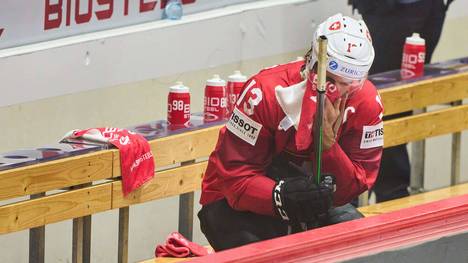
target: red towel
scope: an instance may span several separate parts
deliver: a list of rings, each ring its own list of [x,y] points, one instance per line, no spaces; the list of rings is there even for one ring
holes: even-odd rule
[[[77,138],[82,138],[86,140],[111,144],[117,147],[120,151],[121,171],[122,175],[123,191],[124,196],[136,189],[151,179],[154,175],[154,163],[153,156],[148,143],[145,138],[140,135],[124,129],[105,127],[107,128],[95,128],[83,130],[74,130],[66,134],[64,139]]]
[[[174,257],[181,258],[185,257],[204,256],[214,252],[200,245],[195,243],[188,240],[178,232],[172,232],[168,237],[164,245],[157,245],[155,251],[155,257]]]
[[[312,137],[312,131],[314,118],[316,111],[317,94],[316,87],[316,82],[312,83],[308,80],[306,84],[306,88],[303,99],[300,118],[295,138],[296,146],[298,150],[306,150],[311,144],[313,140]]]

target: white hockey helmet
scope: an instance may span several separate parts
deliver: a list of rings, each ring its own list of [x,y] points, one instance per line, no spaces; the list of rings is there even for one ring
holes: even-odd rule
[[[370,34],[366,25],[362,20],[356,20],[339,13],[330,17],[318,26],[314,34],[312,45],[312,52],[308,67],[312,69],[318,59],[318,38],[323,35],[328,38],[327,53],[328,57],[327,66],[327,71],[333,74],[355,83],[357,82],[362,84],[367,77],[368,72],[371,66],[375,55]]]

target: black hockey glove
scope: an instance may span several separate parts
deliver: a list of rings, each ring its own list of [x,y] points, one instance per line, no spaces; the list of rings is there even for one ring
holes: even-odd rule
[[[299,177],[286,178],[279,181],[273,189],[273,204],[276,211],[281,217],[284,220],[292,222],[311,222],[316,220],[318,216],[326,213],[332,207],[332,196],[334,188],[334,182],[332,177],[325,176],[321,184],[317,186],[310,177],[297,176]]]

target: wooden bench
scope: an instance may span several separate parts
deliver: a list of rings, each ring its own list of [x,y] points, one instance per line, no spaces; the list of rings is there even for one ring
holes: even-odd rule
[[[191,224],[185,223],[191,221],[193,216],[193,191],[199,187],[207,161],[195,163],[195,159],[208,156],[214,147],[220,126],[209,128],[150,141],[150,145],[155,156],[155,163],[158,168],[180,163],[180,167],[155,172],[155,178],[136,191],[124,198],[121,189],[119,151],[115,150],[101,151],[78,156],[4,171],[0,171],[0,201],[29,195],[31,199],[0,206],[0,234],[10,233],[30,228],[31,243],[30,262],[43,262],[44,254],[44,225],[73,218],[73,262],[90,262],[89,248],[91,233],[91,215],[97,213],[119,208],[119,262],[127,262],[127,253],[129,205],[172,196],[181,195],[182,201],[179,218],[185,219],[178,230],[191,239]],[[60,189],[60,193],[46,195],[46,192]],[[98,184],[92,185],[96,180]]]
[[[402,198],[357,208],[362,213],[367,217],[391,212],[405,208],[412,207],[419,205],[441,200],[449,198],[468,194],[468,183],[453,186],[431,191],[423,193],[417,194]]]
[[[5,171],[0,171],[0,201],[16,200],[8,204],[0,206],[0,234],[10,233],[30,228],[30,262],[44,262],[44,253],[45,225],[65,220],[73,219],[73,262],[90,262],[91,215],[108,210],[119,209],[119,233],[118,262],[127,262],[128,244],[129,209],[131,205],[180,195],[179,219],[179,232],[191,239],[192,234],[194,191],[198,190],[207,162],[198,160],[207,157],[215,146],[220,126],[209,128],[153,140],[150,143],[155,159],[156,168],[163,169],[156,171],[154,179],[124,199],[121,189],[119,154],[117,150],[106,150]],[[385,115],[426,107],[432,105],[452,102],[452,107],[385,122],[385,147],[387,147],[440,135],[453,133],[459,138],[460,132],[468,128],[468,105],[463,105],[459,102],[468,97],[468,72],[464,72],[385,89],[379,90],[385,109]],[[456,140],[452,156],[452,184],[459,184],[460,140]],[[181,165],[175,168],[163,168],[175,164]],[[20,202],[15,198],[24,198]]]

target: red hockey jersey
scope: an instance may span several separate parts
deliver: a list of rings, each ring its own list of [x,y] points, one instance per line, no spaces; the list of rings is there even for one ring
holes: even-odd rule
[[[296,135],[301,116],[304,107],[315,107],[315,98],[303,96],[311,86],[300,74],[304,62],[300,61],[273,67],[261,71],[247,82],[231,116],[225,127],[221,129],[216,147],[210,156],[208,166],[202,184],[201,204],[205,205],[225,197],[231,207],[240,211],[247,211],[267,215],[274,215],[272,193],[275,181],[267,176],[266,170],[274,157],[281,154],[297,160],[314,160],[313,145],[304,150],[297,150]],[[372,187],[378,174],[383,144],[383,124],[382,120],[383,108],[379,96],[372,82],[366,81],[363,87],[347,99],[342,123],[338,131],[336,143],[322,155],[322,172],[333,174],[336,178],[336,191],[334,195],[334,204],[338,206],[349,202],[359,194]]]

